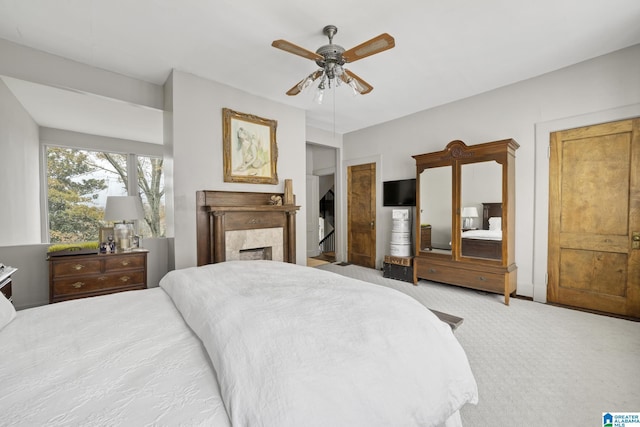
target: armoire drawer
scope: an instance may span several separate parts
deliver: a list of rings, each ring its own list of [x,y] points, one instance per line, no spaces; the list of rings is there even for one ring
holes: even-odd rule
[[[505,278],[503,274],[487,273],[479,271],[467,270],[456,267],[452,267],[435,264],[427,264],[421,263],[418,269],[418,277],[428,280],[446,283],[456,284],[477,289],[500,293],[504,292],[504,284]]]

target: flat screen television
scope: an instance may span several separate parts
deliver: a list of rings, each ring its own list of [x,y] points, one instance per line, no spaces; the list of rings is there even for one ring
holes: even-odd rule
[[[416,206],[416,178],[413,179],[408,179],[383,182],[383,206]]]

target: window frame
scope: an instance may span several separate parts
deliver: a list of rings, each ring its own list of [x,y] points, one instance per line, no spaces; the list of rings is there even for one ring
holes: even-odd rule
[[[41,241],[46,244],[50,244],[49,229],[48,188],[47,147],[56,147],[80,150],[105,152],[126,155],[128,173],[127,194],[132,195],[138,195],[137,168],[137,157],[152,157],[164,159],[164,151],[163,146],[158,144],[92,135],[50,128],[41,128],[40,149],[41,214]],[[165,188],[167,183],[165,174]]]

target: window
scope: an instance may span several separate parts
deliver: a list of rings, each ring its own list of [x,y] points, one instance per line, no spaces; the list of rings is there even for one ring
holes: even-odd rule
[[[49,242],[54,243],[68,243],[98,240],[99,228],[110,225],[103,220],[106,196],[139,195],[143,203],[145,218],[137,223],[138,233],[144,237],[164,237],[165,231],[163,160],[157,157],[143,156],[70,148],[46,146],[47,170],[47,194]]]

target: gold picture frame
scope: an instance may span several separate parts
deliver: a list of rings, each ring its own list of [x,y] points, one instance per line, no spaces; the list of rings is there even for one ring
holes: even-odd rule
[[[223,154],[224,182],[237,182],[263,184],[278,184],[277,167],[277,150],[276,135],[277,121],[263,118],[254,115],[246,114],[223,108]]]
[[[101,227],[99,230],[99,243],[104,243],[108,242],[108,236],[110,235],[115,239],[114,231],[114,227]]]

